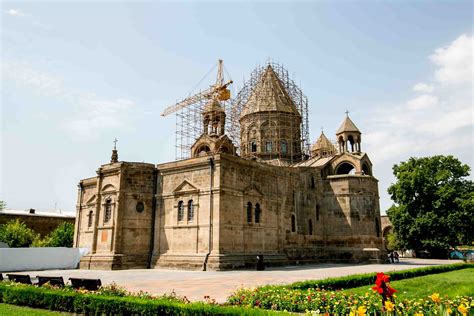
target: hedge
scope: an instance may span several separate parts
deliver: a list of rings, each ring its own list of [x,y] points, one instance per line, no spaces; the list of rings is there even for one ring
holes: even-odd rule
[[[323,279],[321,280],[310,280],[292,283],[292,284],[280,286],[275,287],[284,287],[290,289],[328,288],[337,289],[347,289],[367,285],[372,285],[375,281],[375,273],[368,273],[364,274],[358,274],[344,277]],[[468,268],[473,268],[474,264],[462,263],[458,263],[456,264],[442,265],[405,270],[388,272],[392,281],[406,279],[421,276],[446,272]],[[274,286],[264,286],[265,288]]]
[[[93,314],[98,315],[209,315],[281,315],[287,313],[250,308],[230,306],[224,306],[202,302],[190,303],[182,303],[165,298],[149,299],[129,296],[119,297],[77,292],[69,290],[43,288],[29,285],[23,285],[6,282],[0,282],[0,302],[16,305],[27,306],[31,307],[89,315]]]

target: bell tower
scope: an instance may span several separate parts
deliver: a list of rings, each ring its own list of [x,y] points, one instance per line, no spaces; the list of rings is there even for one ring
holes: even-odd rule
[[[354,152],[361,153],[361,133],[349,116],[349,111],[346,111],[346,116],[344,120],[339,128],[336,133],[337,140],[339,147],[339,153],[348,152]]]
[[[224,110],[216,99],[212,99],[205,107],[202,114],[203,116],[203,128],[204,134],[222,136],[220,135],[224,135],[225,129],[225,119],[226,115]]]

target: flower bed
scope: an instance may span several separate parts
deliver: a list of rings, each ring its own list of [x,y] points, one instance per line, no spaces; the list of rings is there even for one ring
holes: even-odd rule
[[[238,290],[227,300],[230,304],[249,307],[258,307],[264,309],[281,310],[293,312],[305,312],[310,314],[351,315],[360,315],[358,316],[381,314],[382,306],[380,295],[375,292],[368,292],[363,295],[347,294],[341,291],[335,291],[320,289],[309,289],[305,290],[265,287],[267,288],[245,289]],[[385,301],[384,308],[388,314],[407,315],[421,315],[426,314],[441,315],[445,314],[462,315],[468,315],[470,307],[474,306],[474,301],[473,297],[456,297],[451,299],[447,297],[442,297],[436,293],[430,297],[415,299],[397,300],[394,304],[390,301]]]

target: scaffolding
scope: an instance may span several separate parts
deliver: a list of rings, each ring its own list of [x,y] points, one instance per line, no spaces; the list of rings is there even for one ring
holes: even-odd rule
[[[241,153],[241,146],[245,144],[240,144],[241,136],[241,127],[240,122],[241,114],[251,95],[260,81],[269,64],[270,65],[280,81],[296,107],[301,117],[300,128],[301,135],[294,136],[300,138],[294,142],[301,140],[301,161],[310,156],[310,143],[308,109],[308,100],[301,90],[290,77],[288,71],[280,64],[273,62],[269,62],[262,66],[258,66],[251,72],[250,79],[244,82],[244,86],[232,101],[228,114],[226,110],[229,124],[226,131],[231,139],[238,149],[238,153]],[[275,117],[280,116],[280,121],[285,113],[274,113],[268,112],[268,121],[272,121]],[[285,134],[281,131],[278,131],[278,135]],[[279,141],[274,147],[279,146]],[[282,158],[276,156],[273,158]],[[277,151],[281,154],[281,150]],[[276,128],[282,128],[281,126]]]
[[[203,99],[193,104],[183,108],[175,113],[176,121],[175,146],[175,154],[176,160],[186,159],[191,157],[191,147],[195,142],[203,133],[203,119],[202,115],[205,105],[211,100]],[[221,106],[224,108],[227,117],[230,106],[230,101],[220,101]]]
[[[239,155],[241,150],[240,119],[241,113],[251,94],[254,90],[261,78],[267,66],[271,65],[275,73],[298,110],[301,117],[299,139],[301,139],[301,160],[309,157],[310,153],[309,123],[308,116],[308,99],[290,77],[288,72],[281,64],[270,62],[263,66],[258,66],[251,72],[250,79],[244,82],[243,88],[239,92],[234,99],[220,102],[226,114],[226,121],[225,132],[229,137],[237,148],[237,152]],[[190,158],[191,154],[191,147],[195,142],[203,133],[202,113],[205,106],[210,100],[204,98],[196,102],[180,109],[175,113],[176,121],[175,146],[175,156],[177,160]]]

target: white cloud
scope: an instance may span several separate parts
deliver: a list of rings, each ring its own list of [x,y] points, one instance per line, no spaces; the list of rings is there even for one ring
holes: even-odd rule
[[[430,60],[440,67],[436,70],[435,75],[436,80],[441,83],[450,83],[454,84],[459,83],[472,82],[473,72],[473,47],[474,37],[463,34],[456,39],[448,46],[439,48],[430,56]]]
[[[42,95],[51,96],[59,96],[64,94],[64,92],[62,80],[54,76],[34,69],[32,66],[25,63],[13,62],[7,62],[2,62],[2,75],[3,79],[12,81],[20,85],[26,86],[38,93]]]
[[[77,136],[84,138],[89,138],[101,131],[107,129],[119,128],[126,125],[130,110],[136,105],[133,101],[126,99],[118,99],[110,100],[102,99],[94,95],[83,95],[77,109],[77,117],[63,125],[64,127],[73,132]]]
[[[438,103],[438,98],[435,96],[424,94],[408,101],[407,100],[407,105],[408,109],[417,110],[430,108],[434,106]]]
[[[15,9],[10,9],[5,11],[8,15],[12,16],[21,17],[26,16],[26,14],[25,14],[19,10]]]
[[[434,91],[434,87],[433,85],[429,85],[424,83],[418,83],[413,87],[413,91],[418,92],[427,93],[431,93]]]
[[[7,61],[1,64],[2,68],[2,79],[10,83],[14,83],[36,93],[46,97],[58,99],[65,104],[70,106],[72,113],[68,116],[74,118],[62,124],[63,128],[69,131],[74,135],[83,139],[87,139],[107,129],[120,128],[127,125],[131,109],[135,106],[134,102],[130,100],[121,98],[110,99],[98,96],[94,93],[83,91],[76,92],[66,87],[61,79],[48,73],[37,70],[31,64]]]
[[[428,58],[436,67],[434,73],[435,82],[420,82],[413,87],[413,91],[423,93],[404,102],[392,103],[388,106],[378,107],[367,120],[366,127],[365,145],[373,160],[375,165],[392,165],[411,156],[422,156],[438,154],[451,154],[472,152],[472,138],[474,126],[472,85],[461,84],[471,82],[472,70],[472,38],[463,34],[446,47],[437,48]],[[459,157],[467,163],[472,162],[472,153],[468,157]]]

